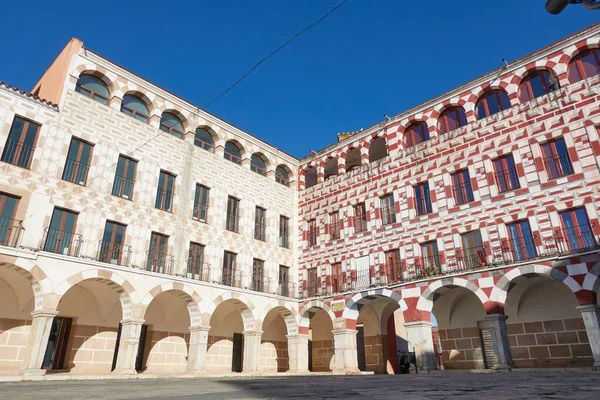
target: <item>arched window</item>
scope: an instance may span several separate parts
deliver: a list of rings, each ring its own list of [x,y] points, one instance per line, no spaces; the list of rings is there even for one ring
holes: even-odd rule
[[[138,97],[133,95],[124,95],[121,106],[121,112],[122,112],[138,120],[143,122],[148,123],[149,111],[144,101]]]
[[[311,166],[307,168],[306,175],[305,186],[307,189],[317,184],[317,169],[313,166]]]
[[[360,150],[356,148],[349,150],[346,156],[346,172],[348,172],[358,168],[361,166],[361,157]]]
[[[184,130],[182,122],[179,117],[172,113],[167,112],[163,112],[162,117],[161,115],[160,129],[165,132],[169,133],[179,138],[183,138],[184,134]]]
[[[241,165],[241,151],[239,146],[233,142],[229,141],[225,143],[224,156],[225,159],[230,161],[239,165]]]
[[[547,70],[543,69],[541,70],[537,70],[530,73],[524,78],[519,87],[519,94],[521,101],[526,102],[549,93],[554,90],[558,89],[558,82],[552,73]]]
[[[485,118],[495,114],[501,111],[511,108],[510,100],[506,92],[500,89],[497,89],[488,91],[481,96],[476,105],[476,112],[479,119]]]
[[[466,125],[467,121],[465,110],[459,106],[453,106],[444,110],[440,116],[438,122],[438,129],[441,135],[452,131]]]
[[[108,104],[109,100],[109,91],[107,85],[99,78],[95,76],[86,74],[80,76],[76,84],[75,91],[93,99],[94,100],[106,105]]]
[[[372,140],[370,145],[369,152],[369,162],[371,163],[380,160],[388,155],[387,150],[386,141],[384,137],[380,137]]]
[[[568,74],[570,83],[575,83],[587,78],[594,76],[600,72],[600,49],[597,48],[584,51],[579,54],[572,59],[569,65]]]
[[[250,167],[251,171],[255,172],[261,175],[266,176],[267,174],[267,168],[266,163],[264,159],[264,157],[259,154],[253,154],[251,157],[251,163]]]
[[[408,127],[405,133],[405,139],[407,148],[414,146],[418,144],[426,141],[430,139],[428,127],[426,123],[422,121],[414,123]]]
[[[286,168],[282,166],[278,166],[275,171],[275,178],[276,182],[281,184],[287,187],[289,187],[289,174],[286,169]]]
[[[324,172],[325,176],[325,180],[327,180],[332,177],[338,175],[338,163],[337,159],[333,158],[328,158],[325,165],[325,169]]]
[[[199,147],[211,152],[214,152],[214,141],[213,137],[209,131],[203,128],[198,128],[195,133],[194,144]]]

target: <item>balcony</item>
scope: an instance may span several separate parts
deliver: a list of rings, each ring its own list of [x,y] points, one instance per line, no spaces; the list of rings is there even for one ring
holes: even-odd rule
[[[135,183],[134,179],[129,179],[125,177],[117,175],[113,184],[112,195],[120,197],[127,200],[131,200],[134,189]]]
[[[131,258],[132,251],[130,246],[117,242],[113,242],[101,240],[99,242],[97,254],[97,260],[101,262],[124,266],[129,266]]]
[[[155,208],[165,211],[171,212],[173,205],[174,193],[171,191],[167,191],[160,189],[157,190],[157,195],[155,204]]]
[[[298,296],[297,289],[297,285],[294,283],[278,283],[276,294],[280,295],[281,296],[295,298]]]
[[[266,239],[266,225],[261,223],[257,223],[259,224],[255,224],[254,233],[254,237],[256,240],[265,241]]]
[[[242,271],[232,271],[229,269],[222,269],[219,276],[214,277],[219,280],[215,282],[222,285],[239,288],[243,288],[244,286],[246,274]]]
[[[22,233],[25,232],[21,221],[17,220],[4,218],[0,218],[0,245],[4,246],[13,247],[18,247],[20,243]]]
[[[226,226],[227,230],[232,232],[239,233],[239,222],[240,218],[238,214],[227,213]]]
[[[30,166],[32,157],[35,147],[17,141],[11,140],[7,140],[4,150],[2,154],[2,161],[11,164],[24,168],[28,169]]]
[[[153,250],[147,250],[146,253],[146,265],[145,267],[146,271],[159,273],[163,274],[172,275],[173,273],[174,260],[174,256]]]
[[[210,282],[211,274],[210,276],[211,271],[210,264],[202,262],[201,259],[189,259],[185,261],[186,267],[186,278],[204,282]]]
[[[448,258],[448,261],[445,272],[459,272],[480,269],[489,266],[490,264],[488,260],[488,252],[486,246],[476,246],[476,247],[456,249],[456,256]]]
[[[81,235],[72,232],[59,230],[48,227],[44,229],[44,233],[42,241],[43,244],[42,249],[45,251],[75,257],[80,257],[83,243],[84,243]]]
[[[80,185],[85,185],[87,179],[88,173],[90,166],[86,163],[82,163],[72,159],[67,158],[65,166],[62,177],[63,180],[71,182]]]
[[[207,222],[207,218],[209,206],[205,204],[198,203],[194,203],[193,219],[202,222],[206,223]]]
[[[548,238],[543,241],[544,250],[544,254],[554,254],[561,255],[592,250],[598,247],[600,242],[594,234],[592,228],[594,225],[585,224],[587,225],[575,225],[568,228],[555,228],[552,237]]]
[[[253,276],[251,282],[251,284],[250,289],[254,291],[266,293],[269,293],[271,284],[271,279],[269,278],[257,278]]]

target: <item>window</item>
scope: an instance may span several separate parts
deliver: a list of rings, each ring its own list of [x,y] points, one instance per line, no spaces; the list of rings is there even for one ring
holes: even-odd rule
[[[223,266],[221,284],[229,286],[235,286],[236,281],[235,276],[235,270],[236,254],[231,252],[225,251],[224,254]]]
[[[103,237],[100,243],[100,248],[98,260],[101,262],[121,265],[125,265],[122,263],[124,252],[124,238],[126,229],[126,225],[111,221],[106,221]]]
[[[3,151],[1,161],[25,168],[29,169],[37,140],[37,136],[41,125],[29,121],[17,116],[16,115],[11,126],[8,138]]]
[[[416,122],[409,126],[406,131],[405,135],[406,147],[408,148],[414,146],[418,144],[426,141],[430,139],[428,127],[425,122]]]
[[[75,230],[77,218],[77,213],[65,209],[55,208],[52,215],[50,225],[46,230],[46,238],[44,246],[44,251],[73,256],[78,256],[81,244],[81,240],[80,235],[75,235]]]
[[[275,174],[275,178],[276,182],[283,185],[287,187],[289,187],[289,175],[285,168],[279,165],[276,169]]]
[[[587,78],[594,76],[600,72],[600,49],[597,48],[584,51],[579,54],[572,59],[569,65],[568,74],[570,83],[575,83]]]
[[[285,248],[289,248],[289,218],[284,216],[280,216],[279,223],[279,246]]]
[[[290,295],[289,288],[290,285],[289,280],[289,272],[290,268],[285,266],[284,266],[279,265],[279,294],[282,296],[288,296]]]
[[[506,110],[511,108],[511,104],[508,95],[504,91],[500,89],[491,90],[483,94],[478,101],[476,105],[476,113],[479,119],[485,118],[495,114],[501,111]]]
[[[337,262],[338,263],[333,263],[331,266],[331,279],[332,291],[333,293],[337,293],[341,292],[342,288],[342,274],[341,263]]]
[[[341,230],[340,228],[339,213],[337,210],[336,212],[329,214],[329,227],[330,239],[332,240],[339,239]]]
[[[252,285],[252,290],[262,292],[264,288],[264,261],[255,258],[253,261]]]
[[[305,185],[306,189],[307,189],[314,186],[318,183],[317,180],[317,170],[314,166],[310,166],[306,168]]]
[[[208,281],[209,275],[209,269],[204,267],[203,258],[204,246],[198,243],[190,242],[190,246],[188,254],[187,267],[187,278],[192,279],[203,281]]]
[[[592,248],[597,244],[586,212],[584,208],[577,208],[559,213],[564,230],[557,233],[557,240],[571,251]]]
[[[353,207],[354,209],[354,213],[355,231],[356,233],[365,231],[367,228],[367,219],[365,203],[359,203]]]
[[[473,191],[472,190],[469,171],[465,169],[452,174],[451,175],[452,182],[454,195],[457,205],[463,204],[474,201]]]
[[[396,216],[394,200],[393,194],[389,194],[381,197],[381,207],[383,225],[387,225],[396,222]]]
[[[317,268],[315,267],[307,270],[308,276],[307,285],[308,297],[313,297],[317,296],[318,292],[318,281]]]
[[[458,257],[459,267],[465,270],[483,267],[487,265],[486,256],[486,252],[483,243],[480,231],[476,230],[461,235],[462,249]]]
[[[174,191],[175,176],[165,171],[161,171],[159,177],[159,181],[157,191],[157,195],[155,203],[155,208],[160,209],[166,211],[172,211]]]
[[[239,147],[234,143],[229,141],[225,143],[224,154],[224,158],[227,160],[239,165],[241,165],[241,151]]]
[[[435,240],[433,241],[429,241],[421,244],[421,255],[420,266],[425,270],[429,272],[435,272],[435,270],[441,273],[441,265],[437,243]]]
[[[547,174],[549,179],[552,179],[571,174],[573,173],[572,165],[571,164],[564,139],[560,138],[541,145],[542,153]]]
[[[348,150],[345,161],[346,171],[347,172],[360,168],[361,164],[361,154],[359,149],[358,148],[355,148]]]
[[[196,187],[194,199],[193,219],[197,220],[201,222],[207,222],[207,217],[209,204],[209,195],[210,189],[207,187],[196,183]]]
[[[173,113],[164,112],[161,117],[160,128],[161,130],[179,138],[184,138],[184,128],[181,119]]]
[[[93,146],[88,143],[76,138],[72,138],[67,156],[64,170],[62,176],[62,180],[72,182],[81,185],[85,185],[87,179]]]
[[[118,196],[131,201],[132,198],[136,175],[137,161],[134,160],[120,154],[117,166],[114,182],[113,181],[112,195]]]
[[[537,70],[532,72],[524,78],[520,85],[519,92],[521,101],[525,102],[549,93],[554,90],[558,89],[558,81],[554,75],[549,71],[544,69],[545,70]]]
[[[263,176],[267,176],[267,167],[264,159],[261,155],[257,154],[253,154],[251,157],[251,165],[250,167],[251,171],[255,172]]]
[[[203,128],[199,128],[195,130],[194,144],[197,146],[207,151],[214,152],[214,141],[213,137],[209,131]]]
[[[93,99],[94,100],[106,105],[108,105],[109,99],[109,91],[107,85],[99,78],[95,76],[87,74],[82,74],[79,78],[76,84],[75,91]]]
[[[448,108],[443,111],[439,118],[438,123],[438,127],[440,134],[444,134],[450,132],[463,126],[467,125],[467,120],[465,111],[462,107],[458,106],[454,106]]]
[[[509,251],[512,256],[511,261],[521,261],[531,259],[537,256],[535,244],[530,227],[529,222],[525,220],[508,224],[507,227],[509,235],[509,248],[505,248],[504,251]]]
[[[308,229],[307,235],[308,237],[308,246],[311,247],[316,245],[317,243],[317,234],[316,221],[317,220],[314,219],[307,221]]]
[[[257,206],[255,210],[255,221],[254,238],[258,240],[265,241],[266,239],[266,209]]]
[[[497,183],[499,192],[504,192],[517,189],[520,187],[519,180],[514,161],[512,154],[509,154],[494,160],[493,165],[495,173],[496,183]]]
[[[415,201],[416,205],[417,215],[424,215],[432,212],[432,204],[430,196],[430,192],[428,182],[424,182],[414,187],[415,195]]]
[[[148,123],[149,117],[149,112],[148,108],[143,100],[136,96],[132,95],[124,95],[121,105],[121,112],[122,112],[144,123]]]
[[[388,155],[387,147],[385,138],[379,137],[372,140],[370,144],[369,151],[369,163],[377,161],[384,158]],[[337,159],[336,162],[336,169],[335,173],[337,176]]]
[[[238,233],[239,231],[239,206],[240,200],[233,197],[229,196],[227,206],[227,212],[226,229],[230,231]]]
[[[394,249],[385,253],[385,262],[386,272],[388,284],[398,282],[402,280],[400,257],[399,249]]]
[[[0,245],[9,246],[16,246],[19,234],[20,234],[20,222],[13,220],[19,199],[19,198],[8,195],[0,192]]]
[[[172,257],[167,254],[168,248],[168,238],[169,237],[152,231],[149,249],[147,253],[147,257],[146,270],[148,271],[160,273],[170,273]]]

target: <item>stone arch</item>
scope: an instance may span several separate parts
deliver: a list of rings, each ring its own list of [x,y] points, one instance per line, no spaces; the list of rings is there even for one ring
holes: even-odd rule
[[[331,318],[332,322],[337,318],[329,306],[323,302],[318,300],[313,300],[305,305],[302,310],[299,314],[299,322],[298,326],[304,328],[309,329],[310,321],[308,317],[307,312],[312,308],[319,308],[325,311]]]
[[[324,168],[325,180],[326,180],[330,177],[339,175],[338,174],[338,161],[337,157],[332,156],[328,156],[326,161],[325,164]]]
[[[361,299],[367,297],[372,296],[385,297],[390,299],[397,303],[402,311],[409,309],[407,305],[400,295],[390,290],[381,288],[383,289],[370,290],[358,293],[351,298],[346,304],[342,317],[349,319],[355,320],[359,317],[358,303]]]
[[[374,137],[373,137],[369,143],[369,163],[374,162],[384,158],[388,156],[388,147],[387,138],[383,135]]]
[[[285,164],[278,164],[276,168],[280,168],[284,171],[285,171],[288,176],[288,180],[287,178],[288,184],[293,181],[295,180],[295,176],[294,172],[290,167]]]
[[[600,262],[594,265],[585,276],[582,286],[583,291],[588,295],[590,304],[593,304],[597,302],[598,296],[600,289]]]
[[[184,133],[183,131],[184,136],[189,131],[190,127],[190,122],[188,118],[179,110],[175,108],[171,107],[163,109],[160,113],[161,119],[163,114],[168,113],[176,116],[180,121],[183,127]]]
[[[35,264],[27,260],[17,259],[15,263],[0,262],[0,268],[6,268],[14,271],[25,278],[31,285],[33,291],[35,304],[34,311],[43,310],[46,305],[45,296],[53,292],[52,284],[44,271]]]
[[[546,275],[566,284],[575,295],[583,287],[575,280],[562,271],[543,265],[535,265],[525,265],[512,269],[503,275],[494,286],[489,297],[489,301],[501,304],[505,304],[509,288],[512,282],[518,277],[529,274]]]
[[[596,37],[589,38],[584,42],[579,44],[568,47],[563,50],[563,54],[568,57],[566,64],[570,63],[572,59],[582,52],[587,50],[596,48],[600,48],[600,37]]]
[[[71,71],[70,75],[74,77],[76,82],[80,77],[82,75],[87,74],[92,75],[99,78],[106,84],[108,89],[111,96],[115,95],[114,91],[115,92],[119,90],[120,86],[117,80],[117,76],[107,71],[103,68],[91,63],[89,64],[81,64],[77,66]]]
[[[224,146],[227,146],[227,144],[232,144],[239,151],[240,157],[240,162],[239,164],[241,165],[243,161],[247,158],[247,151],[244,147],[238,140],[231,138],[230,138],[225,141]]]
[[[432,312],[435,292],[441,288],[446,287],[462,287],[474,293],[480,300],[483,306],[489,300],[488,297],[483,290],[473,283],[462,278],[452,277],[450,278],[444,278],[433,282],[424,290],[419,299],[416,306],[417,310],[423,311]]]
[[[202,313],[199,306],[201,299],[197,292],[187,285],[176,282],[167,282],[155,287],[144,296],[141,303],[144,307],[144,316],[152,300],[162,293],[167,292],[173,293],[182,299],[186,305],[189,313],[190,321],[190,326],[200,326],[202,323]]]
[[[210,326],[210,320],[214,312],[221,303],[230,302],[240,311],[245,331],[256,331],[256,320],[254,313],[255,308],[251,301],[244,296],[238,293],[225,293],[214,300],[207,311],[203,316],[202,320],[204,326]]]
[[[357,146],[351,147],[347,150],[345,159],[345,163],[346,173],[361,166],[361,148]]]
[[[152,118],[152,116],[157,115],[159,118],[163,113],[155,105],[153,100],[155,96],[153,94],[142,89],[134,88],[124,88],[121,92],[119,97],[123,98],[124,96],[129,95],[135,96],[141,99],[145,104],[148,109],[148,119]],[[114,94],[116,97],[117,93]]]
[[[221,137],[214,128],[206,123],[205,123],[196,126],[195,130],[194,128],[194,132],[198,129],[202,129],[208,132],[212,137],[213,141],[213,145],[216,146],[219,141],[223,139]]]
[[[139,305],[139,296],[131,283],[121,276],[113,272],[104,270],[85,270],[77,273],[68,278],[58,285],[55,291],[59,298],[53,308],[57,310],[58,303],[68,290],[75,286],[79,283],[87,280],[96,281],[107,284],[118,296],[122,307],[123,319],[129,319],[135,316],[134,306]]]
[[[285,306],[283,301],[280,301],[276,304],[269,304],[262,310],[257,319],[257,323],[258,329],[262,329],[262,325],[268,313],[274,310],[278,312],[283,318],[286,325],[288,335],[296,335],[298,332],[298,325],[297,321],[298,313],[294,309],[290,310]]]

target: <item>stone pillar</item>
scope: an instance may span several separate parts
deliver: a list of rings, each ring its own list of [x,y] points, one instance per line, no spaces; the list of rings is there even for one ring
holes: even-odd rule
[[[116,364],[113,374],[133,375],[137,373],[135,367],[139,344],[141,330],[144,320],[133,318],[131,319],[121,321],[121,332]]]
[[[248,373],[255,374],[259,372],[260,349],[261,343],[262,331],[243,331],[244,338],[243,353],[243,372]]]
[[[122,98],[115,96],[113,96],[109,101],[109,107],[110,107],[115,110],[120,111],[121,109],[122,102]]]
[[[59,311],[44,310],[32,312],[32,323],[27,344],[25,362],[20,374],[27,375],[44,375],[46,371],[41,368],[46,351],[53,320]]]
[[[334,349],[335,353],[334,360],[334,365],[333,374],[359,374],[357,351],[357,344],[356,337],[357,331],[354,329],[334,329],[332,332],[334,336]]]
[[[507,316],[503,314],[489,314],[484,321],[478,321],[478,329],[488,329],[490,333],[495,355],[493,369],[510,369],[514,367],[509,344],[506,323]]]
[[[188,356],[188,361],[187,372],[193,374],[200,374],[204,372],[205,368],[208,338],[210,327],[202,326],[194,326],[189,328],[190,334]]]
[[[587,305],[583,305],[576,307],[581,313],[586,329],[590,346],[591,348],[594,359],[593,369],[596,371],[600,371],[600,306],[592,304]]]
[[[289,373],[299,374],[308,373],[308,359],[309,355],[308,353],[309,349],[308,345],[309,339],[308,335],[296,334],[298,335],[287,335],[288,345]]]
[[[403,324],[406,330],[409,352],[415,351],[415,355],[418,366],[419,369],[428,370],[436,370],[436,365],[432,334],[432,325],[430,322],[422,321],[416,321]]]

